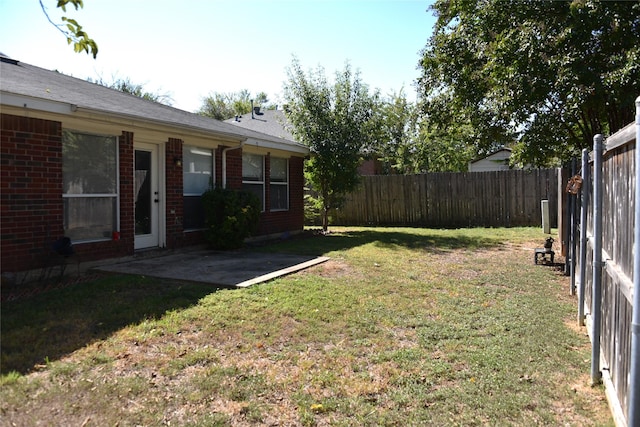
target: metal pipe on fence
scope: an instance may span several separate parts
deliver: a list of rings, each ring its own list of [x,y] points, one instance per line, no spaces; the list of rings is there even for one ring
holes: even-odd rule
[[[634,235],[634,261],[633,274],[634,286],[632,316],[632,325],[630,371],[629,383],[628,422],[628,426],[636,426],[640,425],[640,384],[640,149],[639,145],[640,141],[640,96],[635,100],[636,110],[636,119],[635,123],[636,129],[635,158],[635,196]]]
[[[580,280],[578,284],[578,326],[584,326],[585,317],[584,313],[585,293],[586,271],[587,236],[587,211],[589,202],[590,190],[589,182],[590,178],[589,161],[589,153],[587,149],[582,150],[582,170],[581,177],[583,181],[581,189],[581,198],[580,239],[580,270],[579,274]]]
[[[569,249],[570,259],[570,274],[571,278],[570,283],[570,295],[574,295],[576,292],[576,255],[577,219],[577,206],[578,198],[577,194],[569,194],[570,204],[570,224],[569,239],[570,245]],[[571,164],[572,177],[577,174],[577,159],[574,157]]]
[[[599,134],[594,137],[594,161],[593,184],[594,200],[593,207],[593,231],[594,235],[593,264],[592,319],[592,347],[591,370],[591,380],[592,384],[597,384],[601,382],[602,376],[600,369],[600,357],[601,317],[602,281],[602,213],[603,195],[602,172],[603,154],[604,148],[603,139],[603,135]]]

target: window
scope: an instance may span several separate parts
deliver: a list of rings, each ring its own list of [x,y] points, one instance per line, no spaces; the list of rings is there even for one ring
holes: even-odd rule
[[[184,218],[183,223],[184,229],[199,229],[204,227],[205,223],[205,214],[201,196],[205,192],[213,185],[214,177],[214,152],[210,149],[205,149],[184,145],[183,148],[183,174]]]
[[[242,168],[243,182],[242,186],[243,190],[254,193],[259,198],[262,208],[264,212],[264,156],[247,153],[243,153],[242,158]]]
[[[273,157],[270,160],[270,208],[272,211],[285,210],[289,209],[288,202],[288,159]]]
[[[118,188],[117,137],[87,134],[64,130],[62,138],[63,186],[63,223],[65,235],[73,241],[111,239],[114,231],[118,230]]]

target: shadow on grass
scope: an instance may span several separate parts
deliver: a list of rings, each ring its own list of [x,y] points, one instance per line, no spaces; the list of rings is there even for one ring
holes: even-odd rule
[[[369,230],[350,230],[327,234],[323,234],[317,231],[308,231],[289,240],[268,244],[258,250],[296,253],[302,255],[322,256],[330,252],[344,250],[369,244],[388,249],[399,247],[438,253],[460,248],[475,249],[498,247],[503,244],[503,239],[499,236],[491,236],[490,228],[477,234],[465,231],[459,232],[455,230],[431,230],[402,228],[401,229],[386,228],[382,230],[373,229]]]
[[[119,275],[100,278],[95,280],[41,293],[29,298],[3,302],[1,314],[1,348],[0,373],[6,374],[11,371],[27,373],[43,362],[56,360],[95,341],[104,339],[124,327],[150,319],[158,319],[168,311],[187,308],[198,303],[201,298],[220,289],[208,284],[185,283],[134,276]],[[261,245],[252,249],[267,252],[284,252],[318,256],[335,251],[345,250],[369,244],[385,249],[406,248],[437,253],[462,248],[476,249],[500,246],[503,239],[489,231],[463,232],[416,229],[387,229],[347,230],[324,235],[316,232],[308,232],[285,241]]]
[[[97,340],[102,340],[124,327],[150,319],[158,319],[168,311],[185,308],[197,304],[201,298],[219,289],[207,284],[179,283],[136,276],[117,275],[99,278],[95,280],[41,293],[31,297],[2,303],[1,320],[1,348],[0,371],[3,375],[13,370],[25,374],[46,361],[54,361]]]

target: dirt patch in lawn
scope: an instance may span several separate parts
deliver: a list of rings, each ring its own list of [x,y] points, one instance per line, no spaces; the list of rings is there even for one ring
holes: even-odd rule
[[[551,268],[533,265],[534,238],[481,246],[460,247],[460,242],[484,242],[510,230],[427,230],[367,229],[363,234],[345,233],[335,245],[327,236],[312,238],[303,247],[332,257],[327,263],[245,290],[212,290],[145,278],[121,283],[114,277],[92,283],[83,297],[76,286],[57,291],[62,293],[13,304],[43,304],[36,307],[18,305],[2,314],[18,332],[15,336],[3,334],[3,352],[17,357],[25,336],[37,348],[39,338],[60,339],[40,332],[68,316],[71,321],[63,327],[67,337],[78,328],[87,328],[81,342],[53,358],[46,358],[54,343],[38,350],[39,368],[4,377],[0,395],[0,425],[35,425],[45,420],[57,425],[217,425],[221,426],[428,425],[610,425],[611,420],[601,387],[588,387],[589,344],[582,329],[572,325],[574,298],[568,294],[567,278]],[[435,250],[423,243],[432,240],[449,244]],[[311,247],[316,241],[332,250]],[[354,238],[358,245],[347,246]]]

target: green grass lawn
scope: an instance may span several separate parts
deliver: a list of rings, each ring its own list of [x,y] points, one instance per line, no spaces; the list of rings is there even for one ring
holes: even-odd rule
[[[568,295],[568,279],[553,268],[533,265],[533,248],[542,245],[545,236],[534,228],[443,230],[404,228],[333,228],[330,235],[301,238],[260,246],[257,250],[329,256],[332,260],[310,269],[244,290],[222,290],[206,286],[130,276],[112,276],[47,292],[25,299],[3,303],[0,414],[0,425],[150,425],[219,426],[229,425],[444,426],[516,425],[613,426],[602,388],[589,388],[590,346],[584,330],[576,327],[576,300]]]

